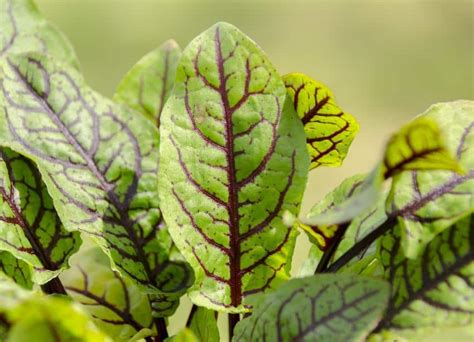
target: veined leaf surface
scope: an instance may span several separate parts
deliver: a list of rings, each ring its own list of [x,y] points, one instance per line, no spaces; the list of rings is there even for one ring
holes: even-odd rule
[[[66,231],[63,226],[54,208],[53,203],[39,172],[33,162],[8,148],[0,148],[0,250],[8,251],[17,258],[21,259],[33,267],[35,271],[33,275],[35,283],[43,284],[59,274],[61,270],[67,267],[69,257],[78,250],[81,242],[79,233]]]
[[[30,265],[20,259],[15,258],[12,254],[6,251],[0,251],[0,273],[4,272],[4,274],[12,279],[18,284],[24,288],[28,289],[32,289],[33,285],[32,278],[32,273]]]
[[[308,150],[311,160],[310,169],[320,166],[340,166],[347,154],[349,148],[355,136],[359,129],[359,125],[352,115],[345,112],[336,105],[334,96],[330,90],[324,85],[301,73],[291,73],[283,77],[288,93],[294,104],[295,109],[299,117],[303,123],[306,136]]]
[[[396,229],[389,232],[380,240],[380,255],[385,271],[385,277],[392,285],[392,293],[388,308],[385,316],[378,326],[377,331],[388,330],[394,330],[396,334],[412,336],[418,332],[444,326],[448,327],[474,325],[474,217],[470,215],[462,219],[454,225],[440,234],[428,244],[423,253],[417,259],[412,260],[405,257],[401,244],[400,229]]]
[[[242,312],[248,296],[276,287],[282,280],[287,279],[296,231],[283,225],[282,216],[285,209],[297,215],[306,179],[309,162],[305,147],[303,127],[286,96],[283,82],[260,48],[242,33],[229,24],[219,23],[200,35],[185,49],[178,68],[175,88],[162,113],[160,159],[160,187],[161,207],[175,243],[194,269],[196,281],[190,292],[191,299],[196,304],[218,310]]]
[[[191,278],[188,268],[181,262],[171,262],[168,257],[172,242],[165,228],[162,229],[157,189],[158,145],[158,131],[148,120],[125,107],[116,105],[88,88],[75,70],[37,53],[18,56],[11,56],[0,65],[5,76],[0,84],[2,106],[0,134],[1,143],[10,147],[33,159],[39,167],[60,216],[68,230],[77,230],[92,237],[111,258],[116,268],[150,291],[172,293],[185,291]]]
[[[0,58],[5,58],[8,54],[12,54],[35,51],[52,55],[77,68],[78,64],[73,48],[66,38],[57,28],[41,17],[37,9],[32,0],[0,0]]]
[[[162,44],[160,47],[144,56],[126,75],[117,88],[114,98],[117,102],[125,103],[135,110],[139,111],[155,123],[157,127],[160,125],[160,116],[166,101],[170,95],[175,81],[177,65],[181,56],[181,50],[175,41],[169,40]]]
[[[333,274],[325,274],[299,279],[292,279],[275,292],[267,295],[262,303],[254,311],[250,317],[243,320],[236,325],[234,341],[258,341],[262,340],[275,341],[362,341],[366,337],[379,321],[386,306],[389,295],[389,285],[384,281],[371,278],[351,275]]]

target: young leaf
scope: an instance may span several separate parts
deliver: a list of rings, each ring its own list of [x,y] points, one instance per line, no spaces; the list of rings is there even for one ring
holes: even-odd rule
[[[294,107],[299,117],[303,123],[307,142],[307,146],[311,159],[311,169],[321,166],[340,166],[347,154],[349,148],[355,136],[359,129],[359,125],[352,115],[346,113],[336,105],[334,96],[330,90],[324,85],[301,73],[291,73],[283,77],[288,93],[294,104]]]
[[[31,268],[27,263],[21,260],[14,257],[11,253],[4,251],[0,251],[0,274],[2,272],[13,280],[19,285],[26,289],[32,289],[33,285],[32,279]]]
[[[79,64],[76,58],[73,48],[65,36],[54,26],[41,17],[37,9],[32,0],[0,0],[0,40],[0,59],[5,58],[8,54],[12,54],[35,51],[52,55],[77,68]]]
[[[410,170],[447,170],[457,172],[463,170],[451,151],[452,141],[447,141],[440,131],[441,123],[428,115],[424,114],[402,127],[388,142],[384,153],[383,162],[374,169],[358,187],[357,191],[350,192],[346,198],[339,198],[336,204],[324,210],[320,209],[318,205],[309,213],[307,218],[302,220],[306,225],[327,225],[347,222],[376,203],[379,198],[380,190],[384,180]]]
[[[114,98],[117,102],[123,103],[142,113],[159,127],[160,123],[160,116],[165,103],[169,97],[175,81],[177,65],[181,56],[181,50],[175,41],[170,40],[163,43],[160,47],[144,56],[126,75],[117,88]]]
[[[189,294],[195,304],[222,311],[242,312],[248,296],[276,287],[282,280],[287,279],[296,231],[283,225],[282,216],[286,209],[297,215],[307,175],[308,158],[305,148],[303,128],[289,101],[285,101],[285,89],[280,77],[258,46],[230,24],[219,23],[196,38],[185,50],[178,67],[176,84],[162,114],[160,157],[160,189],[161,207],[174,241],[195,271],[196,281]]]
[[[116,340],[121,341],[127,341],[139,332],[145,329],[152,329],[153,320],[151,306],[147,295],[142,292],[130,279],[123,278],[111,269],[106,256],[96,247],[83,249],[70,260],[75,265],[61,275],[61,279],[68,293],[76,302],[81,303],[94,319],[96,325]]]
[[[306,278],[291,280],[275,292],[266,296],[265,300],[254,311],[251,316],[238,323],[236,327],[234,341],[255,341],[259,340],[284,341],[362,341],[370,332],[382,317],[389,295],[389,284],[383,281],[361,276],[324,274]]]
[[[389,232],[380,240],[380,255],[385,271],[385,278],[393,285],[391,297],[386,315],[378,326],[377,331],[387,330],[394,330],[396,334],[411,336],[416,333],[444,326],[463,326],[467,324],[473,325],[474,315],[474,217],[471,215],[464,218],[432,240],[421,255],[417,259],[412,260],[405,257],[401,244],[400,229],[396,229]]]
[[[184,291],[192,277],[185,263],[169,261],[169,252],[172,242],[164,226],[160,224],[162,220],[158,207],[157,180],[158,154],[158,131],[148,120],[122,106],[118,106],[88,88],[75,70],[36,53],[10,57],[0,66],[5,76],[0,85],[0,93],[3,97],[0,133],[1,143],[21,152],[34,160],[40,169],[61,218],[68,230],[77,230],[92,237],[111,258],[116,268],[150,291],[172,293]]]
[[[457,101],[432,106],[422,117],[438,122],[438,126],[445,127],[446,146],[456,158],[459,165],[464,170],[463,174],[446,171],[428,171],[406,172],[393,179],[390,195],[387,202],[387,214],[399,217],[399,221],[402,226],[403,248],[408,256],[415,257],[423,247],[436,235],[471,210],[474,206],[474,101]],[[448,164],[448,158],[443,158],[444,162]]]
[[[203,307],[193,306],[191,314],[189,320],[190,320],[189,329],[192,331],[199,341],[214,342],[220,342],[220,337],[217,322],[217,312],[212,310],[207,309]]]
[[[0,250],[5,250],[34,267],[33,279],[36,283],[43,284],[56,276],[67,267],[69,257],[77,251],[81,242],[79,233],[66,231],[63,226],[53,206],[52,200],[42,180],[39,172],[33,162],[8,148],[0,148]]]

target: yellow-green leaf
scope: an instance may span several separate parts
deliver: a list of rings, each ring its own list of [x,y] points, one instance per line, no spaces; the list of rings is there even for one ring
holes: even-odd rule
[[[336,104],[334,96],[330,90],[324,85],[301,73],[292,73],[283,77],[288,94],[293,101],[296,112],[303,123],[307,141],[307,146],[311,159],[310,170],[319,166],[340,166],[347,154],[349,148],[355,136],[359,129],[359,125],[352,115],[345,112]]]

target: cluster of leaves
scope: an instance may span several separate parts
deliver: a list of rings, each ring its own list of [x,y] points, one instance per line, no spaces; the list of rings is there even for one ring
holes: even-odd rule
[[[142,58],[121,81],[112,101],[86,86],[72,47],[56,28],[41,18],[31,0],[0,0],[0,289],[0,340],[14,341],[45,340],[71,341],[162,340],[168,337],[166,319],[175,312],[181,296],[188,295],[194,305],[185,328],[171,339],[187,341],[218,341],[217,312],[228,313],[233,340],[382,340],[410,338],[441,327],[472,328],[474,311],[474,104],[466,100],[436,105],[400,129],[388,142],[381,162],[369,174],[350,177],[311,210],[308,216],[297,220],[309,170],[321,166],[340,166],[359,128],[354,118],[337,106],[333,94],[324,85],[299,72],[281,77],[262,50],[250,39],[230,24],[218,23],[197,37],[183,51],[171,40]],[[290,266],[297,236],[302,229],[314,244],[298,279],[290,279]]]

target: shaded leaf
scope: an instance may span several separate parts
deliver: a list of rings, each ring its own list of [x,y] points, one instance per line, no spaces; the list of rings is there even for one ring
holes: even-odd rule
[[[168,342],[197,342],[201,341],[195,335],[191,329],[185,328],[178,333],[178,334],[167,339],[165,340]]]
[[[117,341],[127,341],[144,329],[152,329],[153,321],[151,308],[148,296],[141,291],[131,280],[122,277],[111,269],[107,257],[96,247],[90,247],[82,250],[71,259],[73,266],[61,275],[61,279],[69,295],[77,302],[83,305],[84,309],[88,311],[93,318],[97,326],[107,333]]]
[[[190,323],[189,328],[194,334],[199,341],[206,342],[220,342],[220,337],[217,322],[217,312],[212,310],[207,309],[202,307],[193,306],[190,318]]]
[[[26,289],[32,289],[33,285],[32,279],[31,268],[28,264],[20,259],[15,258],[11,253],[4,251],[0,251],[0,272],[3,272],[4,274],[12,279],[19,285]]]
[[[116,91],[114,98],[117,102],[121,102],[142,113],[152,121],[158,127],[160,123],[160,116],[165,103],[169,96],[174,85],[177,65],[181,56],[181,50],[175,41],[169,39],[158,48],[150,52],[135,64],[120,83]]]
[[[33,162],[8,148],[0,148],[0,250],[5,250],[34,267],[33,280],[40,284],[44,284],[56,276],[67,267],[69,257],[77,251],[81,242],[79,233],[66,232],[54,208],[53,203],[39,172]]]
[[[222,311],[243,312],[249,296],[275,287],[289,277],[290,258],[292,253],[296,231],[283,225],[282,218],[285,209],[297,215],[307,175],[308,158],[305,148],[303,128],[290,103],[285,100],[285,89],[280,77],[261,50],[245,35],[229,24],[219,23],[200,35],[185,49],[178,68],[175,88],[162,113],[160,157],[160,188],[161,206],[173,240],[195,271],[196,281],[190,292],[190,297],[195,304]]]
[[[306,136],[307,146],[311,161],[310,168],[312,169],[322,165],[325,166],[340,166],[345,158],[349,148],[355,136],[359,129],[359,125],[352,115],[345,112],[336,105],[334,96],[330,90],[324,85],[301,73],[290,73],[283,77],[287,91],[294,105],[296,112],[303,123]]]
[[[65,36],[53,25],[41,17],[37,9],[32,0],[0,0],[0,12],[2,15],[0,18],[0,58],[4,58],[9,54],[28,52],[35,51],[52,55],[77,68],[78,64],[73,48]]]
[[[417,259],[413,260],[406,258],[402,249],[399,228],[388,232],[380,241],[380,257],[385,270],[385,277],[392,285],[392,293],[387,312],[377,329],[378,332],[387,329],[406,336],[413,336],[417,333],[440,327],[446,327],[474,325],[474,218],[472,215],[464,218],[432,240],[421,255]]]
[[[3,96],[1,143],[9,146],[33,159],[38,166],[60,216],[68,230],[77,230],[92,237],[111,258],[115,267],[149,291],[170,293],[183,292],[192,280],[190,271],[184,263],[169,261],[169,250],[173,244],[161,222],[157,189],[158,145],[158,132],[148,120],[124,107],[116,105],[88,88],[76,71],[39,54],[29,54],[8,58],[1,66],[5,77],[0,86],[0,92]]]
[[[281,341],[362,341],[381,318],[386,305],[389,294],[389,285],[383,281],[361,276],[325,274],[299,279],[292,279],[275,292],[266,296],[265,300],[252,314],[249,318],[243,320],[237,324],[233,341],[254,341],[258,340]]]

